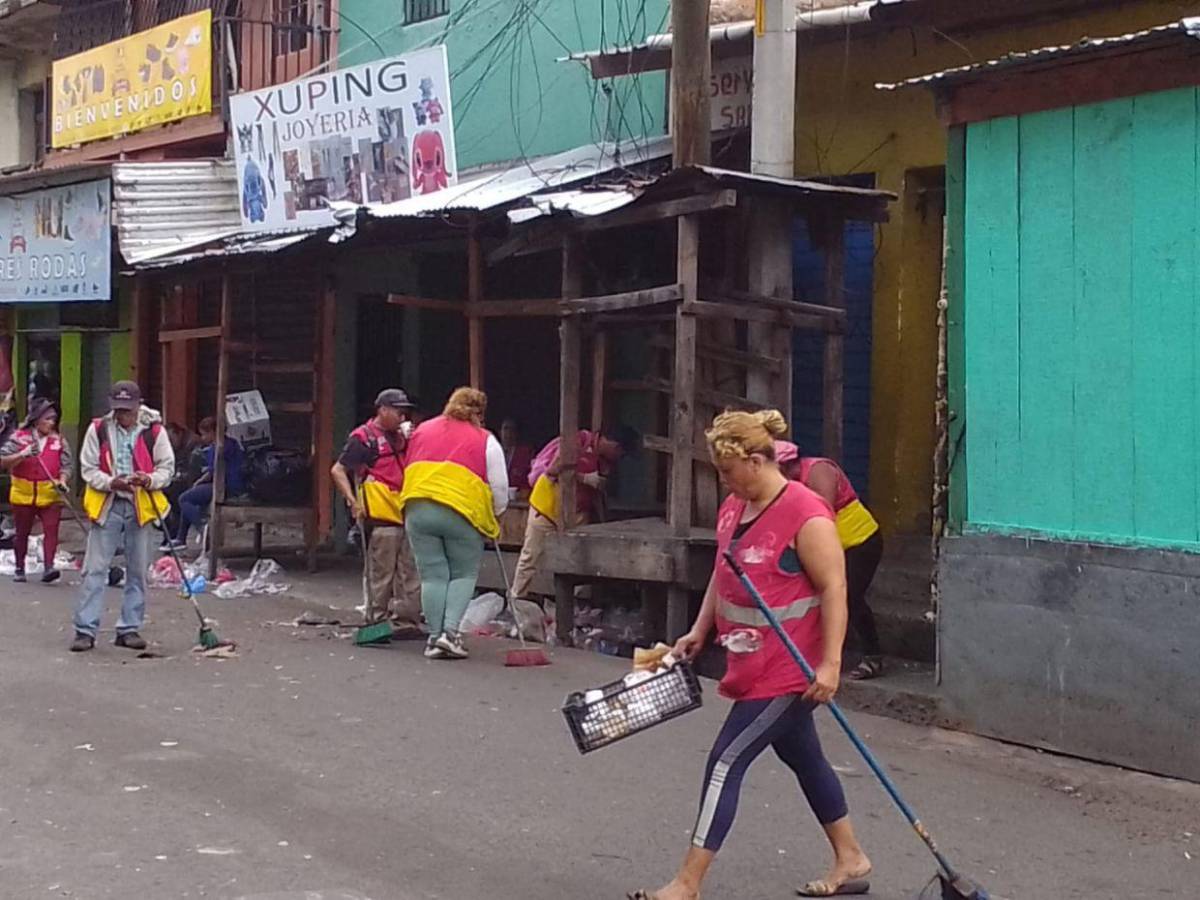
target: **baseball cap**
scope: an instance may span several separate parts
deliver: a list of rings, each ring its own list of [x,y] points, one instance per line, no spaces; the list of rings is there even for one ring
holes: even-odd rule
[[[109,393],[110,407],[114,410],[137,410],[141,406],[142,396],[139,386],[131,381],[119,381],[114,383]]]
[[[27,416],[24,423],[25,427],[33,425],[51,411],[57,413],[57,407],[52,399],[45,397],[39,397],[30,401]]]
[[[397,388],[389,388],[381,391],[378,395],[375,401],[375,408],[385,407],[384,406],[396,409],[404,410],[416,408],[404,391]]]

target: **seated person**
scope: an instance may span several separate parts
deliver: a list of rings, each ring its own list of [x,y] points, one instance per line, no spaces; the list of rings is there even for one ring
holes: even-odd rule
[[[503,421],[500,431],[500,441],[505,457],[507,467],[510,490],[516,490],[522,495],[527,494],[529,489],[528,483],[533,457],[532,447],[520,441],[519,427],[516,420],[510,417]]]
[[[181,521],[173,542],[176,546],[185,546],[190,527],[201,525],[206,518],[212,502],[214,489],[213,476],[215,465],[216,433],[216,420],[210,416],[199,423],[200,445],[203,449],[203,471],[192,486],[180,495],[179,502]],[[243,468],[244,454],[241,446],[234,438],[226,437],[224,443],[225,479],[225,495],[231,498],[245,492]]]

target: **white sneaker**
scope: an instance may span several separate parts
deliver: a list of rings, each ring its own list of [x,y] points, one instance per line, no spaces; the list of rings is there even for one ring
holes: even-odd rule
[[[463,642],[461,634],[446,632],[441,635],[436,639],[435,648],[441,650],[446,656],[456,659],[465,659],[469,658],[469,653]]]
[[[430,659],[444,659],[447,655],[445,651],[437,644],[438,638],[434,636],[430,636],[424,651],[425,658]]]

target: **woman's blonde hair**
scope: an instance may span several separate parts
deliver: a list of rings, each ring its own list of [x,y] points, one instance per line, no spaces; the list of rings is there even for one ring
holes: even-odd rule
[[[460,387],[450,395],[443,412],[446,417],[462,421],[482,423],[486,414],[487,402],[487,397],[484,392],[470,387]]]
[[[787,434],[787,422],[778,410],[763,410],[758,412],[726,411],[715,418],[711,429],[705,432],[711,455],[718,461],[735,458],[745,459],[755,453],[774,461],[774,440]]]

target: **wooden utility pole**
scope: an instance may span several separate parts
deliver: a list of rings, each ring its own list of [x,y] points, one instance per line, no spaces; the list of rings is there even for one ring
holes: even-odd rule
[[[709,0],[672,0],[671,11],[673,36],[670,87],[671,91],[670,124],[673,141],[673,162],[676,167],[708,164],[710,160],[710,128],[709,97],[711,74],[711,55],[709,33]]]

